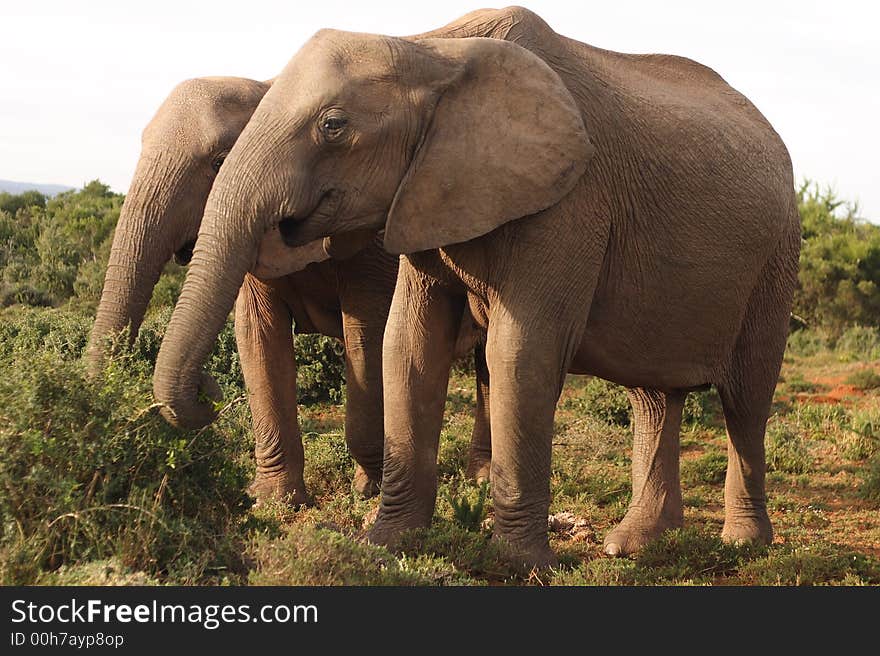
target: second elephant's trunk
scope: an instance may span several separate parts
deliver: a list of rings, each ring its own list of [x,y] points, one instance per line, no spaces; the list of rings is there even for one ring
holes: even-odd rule
[[[100,369],[106,356],[106,340],[129,326],[132,342],[137,335],[155,286],[179,239],[178,230],[170,230],[166,219],[173,206],[173,192],[179,176],[179,168],[172,163],[155,159],[140,162],[122,208],[113,241],[100,302],[87,349],[89,367],[93,374]]]

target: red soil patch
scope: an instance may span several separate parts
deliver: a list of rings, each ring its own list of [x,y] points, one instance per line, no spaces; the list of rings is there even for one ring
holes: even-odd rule
[[[825,404],[836,404],[849,405],[853,402],[846,397],[859,397],[864,396],[864,392],[854,386],[839,384],[826,393],[821,394],[799,393],[793,396],[799,401],[807,401],[812,403]]]

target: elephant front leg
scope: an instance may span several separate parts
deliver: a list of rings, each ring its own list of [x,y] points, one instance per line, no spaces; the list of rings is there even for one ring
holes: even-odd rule
[[[555,409],[561,391],[571,352],[571,334],[556,334],[551,328],[541,329],[510,317],[503,316],[490,319],[487,347],[487,359],[491,377],[490,399],[492,452],[491,465],[492,500],[495,514],[494,537],[508,546],[513,560],[518,564],[541,568],[555,564],[556,559],[549,545],[547,523],[550,500],[551,447]]]
[[[393,545],[403,530],[426,526],[430,523],[435,508],[437,489],[437,451],[456,336],[464,300],[450,295],[437,284],[426,280],[403,259],[386,329],[383,350],[383,367],[385,426],[384,459],[380,509],[375,523],[369,533],[371,542]]]
[[[312,504],[303,480],[304,454],[297,414],[296,375],[291,315],[276,288],[247,275],[239,293],[235,310],[235,333],[252,416],[255,439],[256,476],[250,488],[258,503],[273,499],[283,500],[296,506]]]
[[[474,349],[474,359],[476,379],[476,404],[474,420],[474,426],[468,458],[466,475],[478,483],[489,481],[491,461],[491,436],[489,402],[489,373],[486,361],[485,347],[479,343]]]
[[[680,440],[679,431],[686,392],[664,393],[656,390],[636,388],[627,390],[633,410],[634,440],[632,462],[632,502],[623,520],[604,539],[605,554],[614,556],[633,554],[666,530],[683,526],[683,508],[679,472]]]

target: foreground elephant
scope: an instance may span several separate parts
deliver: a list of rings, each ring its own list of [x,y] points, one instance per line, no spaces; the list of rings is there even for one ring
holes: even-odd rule
[[[197,410],[200,367],[264,235],[276,227],[290,247],[355,230],[384,228],[385,248],[403,255],[384,342],[385,451],[381,509],[369,537],[392,544],[402,530],[428,524],[436,502],[438,440],[457,326],[466,307],[488,332],[486,353],[491,379],[492,490],[496,535],[508,542],[526,563],[552,563],[546,526],[553,416],[566,371],[593,374],[632,388],[636,419],[634,502],[615,537],[617,547],[639,541],[682,513],[677,476],[677,435],[687,391],[714,384],[720,393],[730,440],[723,537],[768,542],[773,537],[764,499],[764,431],[783,352],[797,270],[800,235],[789,156],[779,137],[755,107],[710,70],[687,59],[661,55],[635,56],[603,51],[558,35],[530,11],[517,8],[475,12],[459,22],[496,39],[394,38],[323,30],[305,45],[275,81],[229,156],[210,195],[192,266],[157,361],[157,382],[188,366],[185,383],[158,389],[172,406]]]
[[[257,474],[251,491],[260,499],[277,496],[299,504],[310,501],[303,480],[303,448],[297,419],[296,378],[291,322],[299,333],[317,333],[345,339],[347,390],[346,439],[358,464],[354,487],[363,494],[377,492],[382,453],[381,342],[399,262],[374,243],[375,230],[339,239],[319,240],[302,248],[279,252],[271,235],[265,239],[253,271],[268,279],[246,275],[236,305],[236,337],[254,423]],[[269,87],[269,83],[236,78],[192,79],[177,86],[144,131],[142,154],[116,229],[102,296],[87,353],[94,369],[102,363],[107,337],[130,325],[132,337],[137,334],[153,289],[166,263],[173,257],[183,265],[189,262],[208,194],[225,157]],[[488,421],[478,412],[471,465],[475,473],[488,467]],[[196,418],[181,417],[182,423],[198,427],[214,417],[210,412]],[[478,374],[485,376],[485,366],[478,363]]]

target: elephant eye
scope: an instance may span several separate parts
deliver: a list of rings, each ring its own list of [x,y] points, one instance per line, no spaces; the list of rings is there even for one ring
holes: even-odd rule
[[[346,118],[339,116],[325,116],[320,125],[321,131],[326,138],[333,139],[338,137],[348,122]]]
[[[216,156],[212,162],[211,167],[215,173],[218,173],[228,153],[224,152]]]

